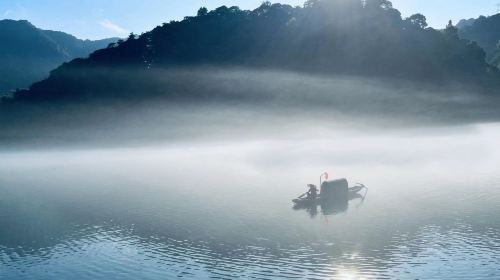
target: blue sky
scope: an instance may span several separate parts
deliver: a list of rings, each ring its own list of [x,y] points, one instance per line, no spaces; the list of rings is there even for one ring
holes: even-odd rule
[[[0,0],[0,19],[8,18],[13,19],[27,19],[40,28],[63,31],[85,39],[95,39],[109,37],[123,37],[132,31],[136,33],[147,31],[160,24],[175,19],[180,19],[188,15],[194,15],[199,7],[205,6],[211,9],[223,5],[231,6],[236,5],[246,9],[252,9],[261,4],[263,0],[80,0],[76,1],[60,0]],[[497,5],[500,0],[393,0],[393,4],[406,16],[419,12],[426,15],[431,26],[438,28],[443,27],[449,19],[455,20],[493,14],[497,12]],[[302,5],[305,0],[282,0],[273,2],[279,2],[294,5]]]

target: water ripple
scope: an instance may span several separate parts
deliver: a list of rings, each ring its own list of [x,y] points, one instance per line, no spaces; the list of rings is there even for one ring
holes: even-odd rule
[[[16,248],[0,247],[0,279],[60,279],[77,275],[79,279],[158,279],[164,277],[175,277],[187,279],[233,279],[237,278],[258,279],[333,279],[351,276],[355,279],[380,279],[399,278],[444,279],[443,275],[454,275],[448,279],[483,279],[500,277],[500,258],[499,254],[500,234],[498,230],[490,228],[483,234],[476,233],[470,225],[458,224],[448,230],[432,225],[421,228],[416,236],[404,234],[394,236],[390,244],[382,248],[357,253],[345,252],[338,256],[329,255],[327,251],[331,250],[332,244],[316,244],[307,246],[282,248],[268,248],[255,245],[243,247],[229,247],[225,245],[157,237],[146,238],[134,235],[128,230],[121,228],[81,228],[80,238],[71,238],[55,246],[36,250],[26,250],[22,247]]]

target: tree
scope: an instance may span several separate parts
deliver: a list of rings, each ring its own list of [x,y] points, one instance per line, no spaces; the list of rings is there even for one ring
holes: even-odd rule
[[[197,15],[198,16],[206,16],[208,13],[208,9],[206,7],[202,7],[198,10]]]
[[[318,0],[307,0],[304,4],[304,8],[311,8],[316,6],[320,1]]]
[[[262,2],[261,6],[271,7],[272,5],[273,4],[269,1],[265,1],[263,2]]]
[[[453,37],[459,38],[458,37],[458,28],[456,28],[453,24],[452,20],[449,20],[449,21],[446,27],[445,32],[448,36]]]
[[[258,8],[254,10],[254,14],[255,13],[258,15],[266,14],[272,6],[271,2],[267,1],[266,1],[262,3]]]
[[[417,27],[421,29],[424,29],[429,26],[428,25],[426,21],[426,17],[424,15],[420,14],[414,14],[406,19],[406,21],[410,22],[412,25]]]
[[[392,2],[391,2],[387,0],[365,0],[364,5],[365,3],[365,7],[370,8],[381,8],[385,10],[389,10],[393,8]]]

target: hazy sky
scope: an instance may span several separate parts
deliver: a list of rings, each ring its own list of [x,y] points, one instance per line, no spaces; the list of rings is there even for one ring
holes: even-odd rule
[[[37,26],[46,29],[65,31],[78,37],[91,39],[120,36],[125,36],[132,31],[136,33],[147,31],[160,24],[175,19],[180,19],[188,15],[194,15],[199,7],[204,6],[214,8],[223,5],[231,6],[236,5],[246,9],[252,9],[258,6],[263,0],[80,0],[76,1],[60,0],[0,0],[0,19],[8,18],[15,19],[27,19]],[[438,28],[443,27],[450,18],[456,21],[463,18],[469,18],[481,15],[490,15],[497,12],[497,5],[500,0],[393,0],[394,6],[400,10],[405,16],[420,12],[426,15],[431,26]],[[273,2],[279,2],[294,5],[302,5],[305,0],[282,0]]]

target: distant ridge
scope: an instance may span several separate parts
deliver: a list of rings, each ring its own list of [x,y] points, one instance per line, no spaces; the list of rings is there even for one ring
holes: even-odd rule
[[[159,95],[169,98],[179,97],[195,100],[200,94],[209,99],[212,94],[191,90],[189,83],[178,88],[164,79],[158,79],[154,71],[166,68],[207,66],[223,66],[265,68],[327,74],[376,77],[414,81],[418,84],[451,84],[455,83],[482,88],[498,88],[500,80],[498,69],[487,63],[485,51],[475,43],[459,38],[459,29],[451,23],[443,30],[436,30],[428,27],[425,16],[418,14],[406,18],[386,0],[363,0],[356,1],[334,0],[309,0],[301,7],[265,2],[253,11],[223,6],[211,11],[201,7],[196,16],[186,17],[181,21],[172,21],[139,36],[131,35],[128,39],[95,52],[86,59],[78,59],[57,68],[48,79],[34,84],[27,90],[16,92],[13,100],[36,102],[40,101],[87,100],[142,98],[153,95]]]
[[[24,88],[37,81],[48,77],[50,71],[63,63],[76,58],[86,57],[95,50],[103,48],[119,39],[115,38],[94,41],[86,40],[80,40],[73,36],[62,32],[56,31],[43,30],[36,27],[26,20],[0,20],[0,36],[1,40],[0,47],[0,92],[4,93],[17,88]]]
[[[465,21],[461,21],[462,23],[459,27],[459,34],[462,38],[476,42],[487,52],[487,61],[493,65],[500,67],[500,14],[496,14],[488,17],[482,16],[476,19],[472,19]]]

